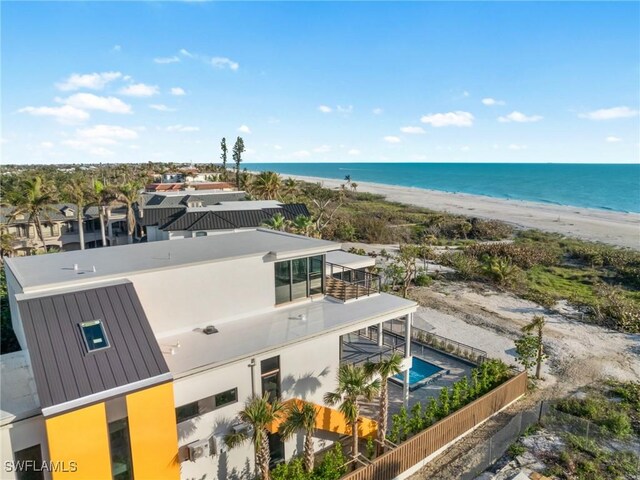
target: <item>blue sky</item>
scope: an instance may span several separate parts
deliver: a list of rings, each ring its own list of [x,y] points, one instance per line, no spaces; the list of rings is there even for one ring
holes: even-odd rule
[[[640,7],[637,2],[543,2],[330,3],[82,2],[2,2],[2,163],[218,161],[220,137],[232,144],[238,134],[246,140],[246,162],[399,161],[452,162],[567,162],[636,163],[640,161]]]

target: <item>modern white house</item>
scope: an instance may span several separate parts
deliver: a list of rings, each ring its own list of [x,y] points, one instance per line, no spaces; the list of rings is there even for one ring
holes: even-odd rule
[[[404,322],[404,333],[410,337],[412,316],[418,306],[414,302],[381,292],[375,276],[363,270],[372,260],[340,251],[338,243],[263,229],[248,229],[181,241],[163,241],[48,255],[7,259],[5,264],[13,326],[23,351],[1,356],[0,436],[4,478],[27,478],[6,467],[5,462],[31,459],[57,471],[30,478],[213,479],[253,478],[254,454],[251,444],[229,450],[222,441],[230,431],[248,428],[236,418],[248,397],[265,394],[285,400],[300,399],[316,404],[320,410],[315,448],[325,448],[350,429],[339,412],[323,404],[323,395],[336,388],[336,376],[347,337],[356,332],[394,320]],[[269,437],[274,464],[302,452],[302,436],[283,442],[275,430]],[[377,427],[371,419],[361,419],[362,435],[370,434]],[[410,368],[410,341],[406,341],[405,368]],[[363,272],[347,279],[349,264]],[[404,393],[409,396],[408,372],[404,372]],[[332,256],[348,265],[334,265],[326,259]]]

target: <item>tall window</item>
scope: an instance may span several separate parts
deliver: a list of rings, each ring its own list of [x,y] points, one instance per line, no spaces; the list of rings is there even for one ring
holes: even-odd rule
[[[324,255],[316,256],[285,261],[275,263],[275,288],[276,304],[286,303],[293,300],[307,297],[313,295],[323,293],[324,279]]]
[[[41,446],[39,444],[28,448],[14,452],[14,458],[17,465],[19,461],[27,468],[16,471],[16,478],[19,480],[44,480],[44,475],[41,468],[42,462]],[[23,463],[21,462],[34,462],[32,463]]]
[[[268,393],[270,403],[271,402],[280,398],[280,369],[279,356],[277,356],[261,361],[261,374],[262,394]]]
[[[128,423],[127,418],[117,420],[108,424],[111,457],[112,471],[112,476],[114,480],[132,480],[132,464]]]

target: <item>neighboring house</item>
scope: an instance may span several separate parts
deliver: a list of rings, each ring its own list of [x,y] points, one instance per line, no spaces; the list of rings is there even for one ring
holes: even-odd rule
[[[384,322],[401,319],[405,327],[404,368],[411,366],[408,348],[415,302],[380,292],[373,274],[357,286],[326,275],[328,254],[359,267],[372,260],[338,253],[341,244],[271,230],[253,229],[176,242],[156,242],[5,260],[7,287],[14,329],[23,350],[1,356],[0,440],[2,464],[12,460],[48,461],[75,472],[51,474],[52,479],[75,478],[89,479],[128,478],[146,479],[253,478],[254,452],[250,442],[229,451],[223,440],[228,433],[249,428],[236,417],[249,396],[266,394],[286,401],[305,400],[319,406],[314,448],[325,448],[349,431],[342,413],[323,404],[323,394],[336,389],[336,375],[340,364],[357,361],[343,354],[354,333],[375,325],[380,333]],[[274,464],[301,452],[302,433],[284,443],[274,427],[268,436]],[[377,425],[369,418],[360,418],[359,431],[362,436],[373,434]],[[409,375],[405,370],[403,396],[409,398]],[[16,473],[5,471],[2,478],[16,478]],[[48,472],[29,478],[51,478]]]
[[[246,194],[242,192],[214,193],[166,193],[160,194],[143,194],[137,207],[137,222],[145,229],[147,241],[170,240],[204,236],[227,231],[259,227],[279,212],[288,220],[294,220],[298,215],[310,216],[309,212],[304,204],[285,204],[275,201],[252,201],[244,200]]]
[[[198,191],[207,190],[224,191],[228,192],[237,190],[235,185],[227,182],[217,182],[195,181],[193,182],[173,182],[153,183],[145,185],[145,192],[175,192],[196,190]]]
[[[43,229],[44,239],[48,249],[55,248],[65,251],[80,249],[79,228],[77,217],[77,205],[69,203],[51,205],[53,209],[40,217]],[[15,255],[22,256],[42,248],[42,242],[38,235],[34,222],[29,223],[29,215],[12,216],[15,207],[0,207],[0,222],[9,234],[13,235],[15,240],[13,244]],[[112,207],[107,210],[107,223],[106,232],[107,242],[112,245],[126,242],[126,207]],[[99,216],[99,207],[94,206],[84,208],[84,236],[85,248],[102,247],[102,241]]]

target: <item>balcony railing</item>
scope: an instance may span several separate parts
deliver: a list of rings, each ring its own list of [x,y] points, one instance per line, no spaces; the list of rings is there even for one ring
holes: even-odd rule
[[[326,267],[328,275],[326,279],[326,294],[343,301],[369,296],[380,292],[381,286],[381,279],[378,275],[368,272],[362,270],[358,270],[328,262],[326,262]]]

